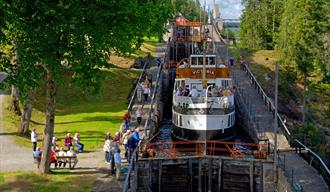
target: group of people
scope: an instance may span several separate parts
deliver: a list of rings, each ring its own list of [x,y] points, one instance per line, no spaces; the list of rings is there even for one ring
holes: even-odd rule
[[[80,134],[76,133],[74,137],[72,138],[70,133],[67,133],[67,134],[64,140],[64,146],[68,147],[66,152],[63,147],[59,147],[56,143],[57,141],[57,137],[53,136],[51,144],[50,159],[49,164],[55,163],[55,167],[56,169],[59,164],[59,167],[63,166],[64,168],[69,159],[62,158],[58,159],[58,157],[64,156],[65,157],[66,156],[71,157],[69,156],[76,157],[77,155],[75,150],[74,152],[74,146],[78,147],[77,148],[77,152],[83,152],[84,146],[84,145],[80,140]],[[33,128],[31,134],[31,141],[33,145],[33,157],[39,168],[40,163],[42,154],[41,148],[37,146],[38,139],[38,135],[35,128]],[[78,161],[78,159],[74,157],[73,163],[74,163],[72,167],[69,168],[74,168]]]
[[[196,88],[196,86],[193,86],[192,90],[190,90],[188,85],[187,84],[185,88],[179,87],[176,92],[176,96],[180,96],[195,97],[206,97],[206,95],[207,94],[208,94],[207,96],[212,97],[217,97],[228,96],[232,95],[235,90],[235,87],[231,88],[233,89],[225,88],[218,88],[218,86],[214,86],[208,90],[208,92],[207,93],[205,85],[201,91]]]
[[[110,165],[110,173],[116,175],[116,179],[120,179],[121,165],[122,162],[120,146],[122,144],[124,145],[125,153],[124,155],[128,163],[130,163],[132,156],[140,141],[140,135],[139,137],[140,128],[138,127],[137,126],[133,132],[129,129],[125,130],[122,135],[118,132],[117,131],[114,137],[112,137],[110,133],[107,133],[105,137],[103,149],[105,153],[105,163]],[[135,152],[138,153],[138,151]]]

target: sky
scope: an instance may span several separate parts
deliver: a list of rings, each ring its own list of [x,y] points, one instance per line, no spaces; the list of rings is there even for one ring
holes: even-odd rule
[[[220,8],[221,18],[226,19],[238,19],[240,16],[242,12],[243,6],[241,3],[241,0],[215,0],[216,4],[220,4]],[[206,2],[207,4],[212,6],[213,4],[213,0],[206,0]],[[201,4],[203,5],[205,0],[200,0]]]

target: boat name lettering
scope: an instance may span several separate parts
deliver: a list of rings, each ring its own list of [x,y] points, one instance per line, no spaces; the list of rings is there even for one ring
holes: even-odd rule
[[[202,70],[198,69],[199,70],[192,70],[192,73],[193,75],[202,74]],[[215,74],[215,71],[211,70],[206,70],[206,74],[210,74],[213,75]]]

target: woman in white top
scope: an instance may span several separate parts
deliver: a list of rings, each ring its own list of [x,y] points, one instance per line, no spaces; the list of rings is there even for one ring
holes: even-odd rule
[[[64,150],[63,147],[61,147],[58,153],[57,157],[62,157],[67,156],[67,154]],[[60,158],[58,161],[59,165],[60,168],[63,163],[63,169],[66,165],[67,161],[68,160]]]
[[[83,145],[80,141],[80,137],[79,133],[75,133],[75,135],[73,139],[74,143],[74,147],[75,145],[77,147],[77,151],[80,152],[82,152],[84,147],[84,143]]]
[[[130,134],[130,132],[132,131],[128,130],[123,134],[122,139],[123,137],[123,143],[125,150],[125,156],[127,159],[128,151],[128,141]]]
[[[38,133],[37,135],[36,130],[37,129],[33,128],[31,134],[31,141],[33,144],[33,151],[36,151],[37,144],[38,138]]]
[[[78,161],[76,152],[73,150],[73,146],[72,148],[71,146],[69,151],[67,151],[67,156],[71,157],[75,157],[77,158],[73,158],[73,164],[74,162],[73,166],[69,167],[72,169],[75,167]]]
[[[148,84],[146,83],[144,83],[143,88],[143,92],[145,100],[145,102],[147,102],[149,94],[150,94],[150,88]]]

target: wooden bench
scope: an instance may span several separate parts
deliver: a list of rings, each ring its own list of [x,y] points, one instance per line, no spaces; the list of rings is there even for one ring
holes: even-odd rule
[[[69,164],[69,169],[74,169],[74,168],[78,161],[77,156],[57,156],[57,163],[59,163],[62,159],[64,164],[64,162]],[[53,163],[55,163],[54,161]]]

